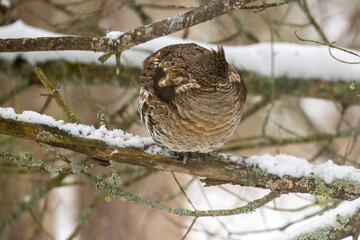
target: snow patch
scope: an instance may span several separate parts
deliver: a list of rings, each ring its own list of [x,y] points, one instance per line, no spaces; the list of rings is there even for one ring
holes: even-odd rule
[[[155,143],[150,137],[144,137],[134,136],[119,129],[109,130],[104,126],[102,126],[98,129],[93,126],[85,125],[82,124],[66,123],[62,120],[56,120],[52,117],[35,112],[31,111],[24,111],[20,114],[15,113],[14,109],[10,108],[0,108],[0,117],[10,119],[17,120],[29,123],[43,124],[51,127],[55,127],[61,130],[65,131],[71,135],[83,138],[100,140],[105,142],[109,145],[122,148],[127,147],[142,148]]]
[[[2,5],[6,7],[10,7],[10,3],[9,0],[0,0],[0,5]]]
[[[152,155],[166,155],[170,156],[171,155],[171,151],[168,149],[161,147],[158,145],[152,145],[146,148],[145,152]]]
[[[352,201],[345,201],[336,208],[327,212],[320,216],[316,216],[313,221],[311,221],[293,232],[283,234],[273,239],[274,240],[281,240],[294,239],[300,235],[308,233],[313,232],[322,228],[329,227],[333,225],[337,224],[337,220],[340,218],[347,218],[355,214],[360,208],[360,198]]]
[[[111,31],[107,33],[106,36],[106,37],[111,39],[113,40],[117,40],[122,34],[123,36],[123,32],[117,31]]]
[[[77,218],[79,214],[79,208],[77,207],[79,204],[78,199],[78,195],[79,191],[77,186],[64,186],[66,187],[54,188],[51,192],[55,200],[53,207],[54,211],[53,218],[55,237],[56,240],[60,240],[67,239],[73,231],[77,223]],[[68,176],[65,181],[70,183],[75,181],[75,176]],[[73,239],[76,240],[80,240],[79,235]]]
[[[239,162],[243,162],[249,165],[256,165],[262,169],[266,170],[268,173],[276,175],[280,177],[284,177],[286,175],[299,178],[300,177],[318,177],[324,180],[328,184],[332,183],[336,179],[341,179],[352,180],[360,183],[360,170],[355,168],[351,166],[341,166],[334,164],[331,159],[322,164],[316,166],[309,163],[307,160],[284,154],[279,154],[272,156],[268,154],[265,154],[261,156],[254,155],[247,158],[243,158],[232,155],[227,155],[232,161]]]
[[[311,79],[316,78],[328,80],[343,80],[350,81],[354,80],[359,81],[360,69],[357,64],[346,64],[339,62],[331,57],[326,46],[297,44],[289,43],[273,43],[274,55],[274,71],[275,77],[286,76],[290,78],[298,78]],[[224,50],[228,61],[236,68],[249,70],[268,77],[271,76],[271,43],[261,43],[244,46],[224,46]],[[0,57],[6,60],[11,61],[20,56],[33,65],[52,60],[64,59],[71,62],[86,63],[98,63],[98,58],[103,54],[84,51],[59,51],[57,52],[35,52],[13,53],[1,53]],[[209,49],[217,49],[216,45],[193,41],[185,40],[169,36],[165,36],[147,42],[131,48],[121,54],[121,61],[135,67],[141,67],[142,63],[149,54],[163,47],[173,44],[189,43],[192,42]],[[33,27],[31,27],[20,20],[12,24],[6,26],[0,27],[0,34],[1,38],[47,37],[61,35]],[[359,58],[339,50],[332,49],[332,53],[338,58],[347,61],[359,61]],[[175,28],[182,22],[182,18],[177,17],[173,17],[169,26],[171,28]],[[112,40],[118,38],[124,32],[112,31],[105,36]],[[116,65],[115,56],[113,56],[104,64],[111,65]],[[352,51],[358,54],[360,52]]]
[[[28,25],[21,20],[17,20],[17,21],[11,24],[5,26],[1,26],[0,29],[0,34],[1,38],[25,38],[44,37],[56,37],[63,36],[63,35],[56,33],[48,31]],[[3,0],[2,3],[4,2]]]

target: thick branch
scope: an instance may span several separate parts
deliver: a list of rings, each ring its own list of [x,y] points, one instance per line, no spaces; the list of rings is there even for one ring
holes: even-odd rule
[[[20,39],[0,39],[0,52],[17,52],[40,51],[82,50],[102,52],[106,52],[106,54],[99,59],[102,62],[106,61],[113,53],[119,53],[131,47],[148,41],[153,39],[173,33],[210,20],[216,17],[232,11],[236,9],[241,9],[242,6],[250,2],[250,0],[224,0],[222,1],[212,1],[208,4],[182,14],[177,15],[167,19],[143,26],[123,34],[117,40],[113,40],[105,38],[68,37],[59,37]]]
[[[96,51],[105,51],[105,45],[101,42],[105,41],[101,38],[94,38],[82,37],[62,36],[60,37],[49,37],[27,38],[1,39],[0,40],[0,52],[19,52],[42,51],[56,51],[73,50]]]
[[[281,178],[273,174],[270,174],[256,165],[248,165],[243,161],[232,161],[228,159],[224,159],[224,155],[208,154],[194,154],[190,157],[186,166],[182,166],[182,161],[169,156],[161,155],[152,155],[147,153],[142,149],[126,147],[127,148],[118,148],[109,146],[104,142],[99,140],[87,139],[74,136],[55,127],[39,124],[29,123],[0,117],[0,133],[32,140],[67,149],[86,154],[94,158],[107,163],[111,160],[117,162],[154,168],[159,170],[170,171],[185,173],[207,178],[203,181],[210,185],[229,183],[269,189],[283,193],[295,192],[320,194],[329,197],[344,199],[354,199],[360,196],[360,192],[355,190],[360,188],[360,184],[356,182],[342,179],[335,183],[327,184],[322,179],[314,177],[299,177],[299,178],[288,176]]]
[[[210,20],[223,14],[228,13],[236,9],[242,9],[240,8],[251,1],[249,0],[231,0],[227,1],[212,1],[208,3],[208,4],[182,14],[177,15],[170,18],[159,21],[148,25],[142,26],[129,32],[125,33],[121,36],[113,43],[116,48],[116,52],[120,53],[125,50],[136,45],[146,42],[150,40],[170,34],[190,27]],[[111,55],[111,53],[102,56],[99,60],[102,62],[106,61]],[[121,45],[117,46],[118,42]]]

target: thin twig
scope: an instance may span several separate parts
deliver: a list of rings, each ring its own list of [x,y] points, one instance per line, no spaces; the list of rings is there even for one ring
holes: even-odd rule
[[[80,232],[83,225],[87,222],[86,220],[94,207],[107,197],[108,194],[106,193],[101,193],[94,197],[90,204],[84,207],[78,218],[78,220],[76,226],[73,230],[72,232],[66,240],[71,240],[77,237]]]
[[[201,5],[173,5],[169,4],[163,5],[147,3],[138,3],[143,7],[159,9],[192,9],[201,7]]]
[[[52,84],[50,80],[49,80],[41,69],[42,68],[36,67],[34,70],[34,71],[39,79],[45,87],[49,93],[51,97],[53,97],[61,110],[65,113],[70,120],[71,122],[76,123],[80,123],[80,122],[76,117],[73,112],[69,109],[63,100],[58,90]]]
[[[181,185],[173,172],[171,170],[171,173],[175,181],[180,189],[182,193],[186,198],[189,203],[193,208],[195,210],[197,210],[195,206],[193,204],[189,197],[187,195],[185,191]]]
[[[182,194],[183,194],[180,189],[178,192],[174,193],[169,195],[166,199],[159,201],[160,203],[164,203],[174,199],[181,195]],[[185,190],[198,178],[194,176],[191,179],[183,188]]]
[[[10,225],[16,220],[21,217],[24,213],[33,207],[52,189],[61,185],[61,181],[68,175],[64,174],[60,174],[46,183],[45,185],[41,185],[34,190],[33,193],[28,201],[23,201],[19,202],[17,208],[13,211],[11,215],[2,219],[4,220],[0,222],[0,234]]]
[[[33,221],[42,233],[44,233],[50,240],[54,240],[55,238],[45,229],[41,220],[37,219],[36,215],[32,209],[30,208],[29,207],[28,212],[29,212],[31,217]]]
[[[120,53],[116,53],[115,55],[116,63],[116,75],[119,76],[120,74],[121,66],[120,59],[121,55]]]
[[[311,23],[319,34],[324,42],[328,44],[329,44],[329,42],[327,38],[319,25],[311,14],[306,0],[303,0],[303,4],[300,4],[301,8],[304,12],[308,18]]]
[[[266,137],[266,129],[268,125],[271,113],[274,106],[274,102],[272,102],[266,112],[264,119],[262,123],[262,137]]]
[[[34,83],[30,81],[26,79],[27,80],[20,80],[22,81],[18,84],[8,92],[1,95],[0,100],[0,105],[4,104],[6,102],[10,99],[14,97],[15,95],[20,93],[27,89]]]
[[[294,33],[297,38],[301,41],[305,42],[309,42],[318,44],[328,46],[330,48],[334,48],[348,53],[352,55],[356,56],[360,58],[360,55],[352,51],[348,50],[344,48],[338,47],[334,45],[335,42],[328,44],[329,43],[324,43],[319,41],[307,39],[302,38],[297,34],[297,30],[295,30]],[[349,64],[360,64],[360,62],[350,62],[342,61],[342,60],[340,61]],[[334,59],[338,60],[337,58]],[[332,53],[331,56],[333,56]]]
[[[141,197],[125,191],[121,188],[111,185],[99,178],[95,176],[88,172],[83,172],[88,178],[92,182],[97,186],[110,193],[114,197],[118,197],[127,201],[132,202],[152,208],[158,210],[181,216],[187,216],[204,217],[213,216],[211,217],[220,216],[226,216],[250,213],[263,206],[274,199],[280,196],[282,194],[279,192],[273,191],[263,197],[250,202],[244,206],[232,209],[206,210],[196,210],[192,211],[188,209],[174,208],[170,208],[165,205],[161,204],[148,200],[144,199]]]
[[[359,62],[351,62],[343,60],[340,59],[334,56],[331,50],[331,46],[334,46],[332,45],[336,43],[335,41],[331,43],[330,44],[328,50],[330,55],[336,60],[343,63],[348,64],[360,64],[360,60]]]
[[[198,218],[198,216],[195,216],[192,222],[184,235],[181,239],[181,240],[185,240],[187,236],[192,229],[195,223]]]
[[[46,151],[51,153],[52,154],[58,159],[66,163],[71,164],[71,162],[68,158],[61,154],[56,151],[48,145],[47,145],[43,143],[39,142],[39,145]]]
[[[252,104],[252,105],[249,109],[245,109],[245,112],[242,117],[242,121],[243,121],[254,114],[255,113],[259,110],[264,107],[268,104],[269,104],[269,98],[265,96],[264,95],[261,99],[254,104]]]

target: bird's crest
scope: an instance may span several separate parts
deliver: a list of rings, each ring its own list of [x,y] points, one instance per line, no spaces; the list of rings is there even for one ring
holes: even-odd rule
[[[228,68],[228,64],[226,60],[224,50],[222,46],[218,46],[218,50],[217,51],[213,50],[212,52],[213,52],[215,64],[217,71],[217,75],[223,77],[225,77]]]

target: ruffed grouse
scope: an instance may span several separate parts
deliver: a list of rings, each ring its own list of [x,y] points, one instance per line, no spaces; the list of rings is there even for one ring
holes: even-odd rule
[[[246,86],[235,69],[226,61],[223,48],[219,46],[217,51],[211,51],[195,44],[178,44],[165,47],[147,57],[143,63],[143,70],[140,77],[141,85],[138,107],[141,119],[155,142],[175,152],[185,153],[183,163],[186,164],[187,157],[189,152],[199,152],[204,153],[211,152],[223,145],[238,126],[241,118],[246,97]]]

